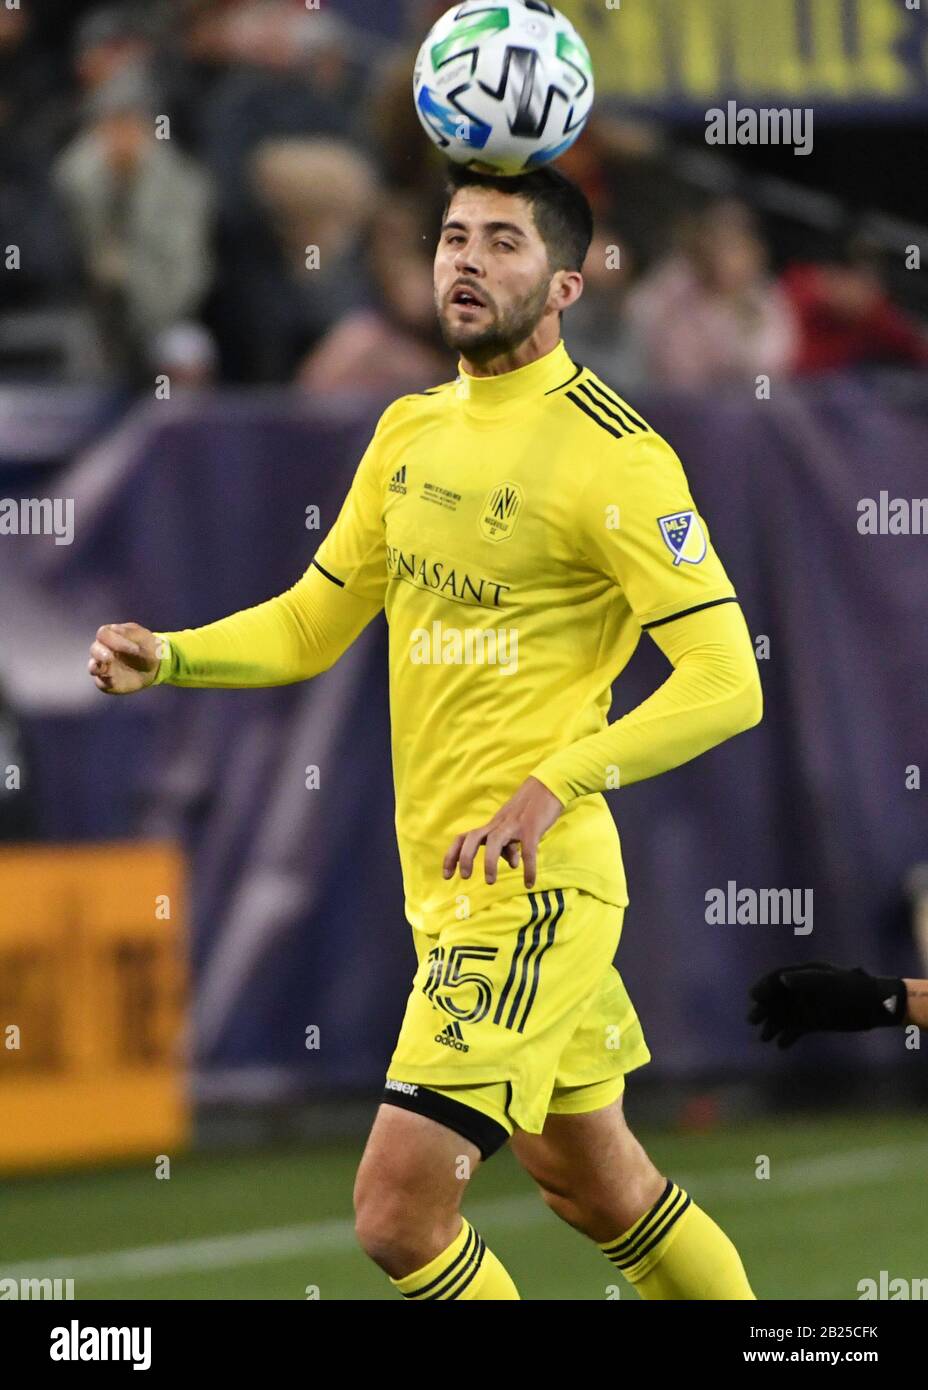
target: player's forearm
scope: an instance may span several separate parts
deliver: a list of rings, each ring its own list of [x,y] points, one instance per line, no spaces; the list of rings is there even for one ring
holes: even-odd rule
[[[906,1022],[914,1024],[923,1029],[928,1029],[928,980],[903,978],[907,993],[907,1003]]]
[[[663,685],[638,707],[597,734],[586,737],[544,759],[532,772],[565,804],[578,796],[634,783],[672,769],[759,722],[762,712],[762,695],[751,639],[737,604],[717,606],[654,630],[654,637],[675,668]]]
[[[307,679],[329,669],[379,610],[334,584],[312,566],[293,588],[273,599],[200,628],[160,634],[169,640],[156,682],[194,688],[240,688],[278,686]]]

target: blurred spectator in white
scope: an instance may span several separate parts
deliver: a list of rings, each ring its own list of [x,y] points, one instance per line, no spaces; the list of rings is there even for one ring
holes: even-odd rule
[[[297,380],[314,391],[363,390],[386,393],[420,390],[455,377],[456,360],[443,344],[437,320],[433,284],[433,246],[442,209],[438,208],[429,227],[421,203],[397,193],[386,195],[373,215],[365,256],[372,283],[372,304],[342,316],[302,365]]]
[[[345,313],[367,302],[368,293],[361,248],[378,189],[376,171],[366,158],[347,142],[324,139],[294,139],[267,142],[255,151],[248,167],[248,183],[254,194],[258,218],[248,236],[237,241],[235,258],[226,265],[219,310],[221,330],[233,354],[229,375],[249,380],[274,381],[289,380],[306,354]]]
[[[884,284],[883,256],[877,247],[860,236],[850,236],[842,252],[825,263],[806,263],[789,266],[780,282],[793,307],[800,329],[800,342],[795,369],[803,375],[883,363],[928,365],[928,333],[893,304]]]
[[[716,202],[691,218],[684,228],[680,249],[654,268],[630,294],[628,304],[629,323],[642,342],[649,376],[657,383],[684,387],[703,387],[726,382],[752,382],[759,373],[771,375],[791,369],[797,351],[798,335],[792,310],[783,292],[768,277],[766,250],[749,209],[735,201]]]
[[[589,368],[623,395],[636,391],[646,380],[643,347],[627,316],[626,307],[629,288],[635,269],[633,254],[614,226],[599,223],[583,267],[584,293],[565,318],[564,327],[565,343],[573,360]]]
[[[69,214],[113,369],[135,377],[146,367],[153,338],[176,321],[195,317],[212,280],[210,183],[202,170],[169,140],[157,139],[151,93],[141,70],[127,67],[94,93],[89,100],[86,129],[66,148],[55,166],[55,180]]]
[[[192,321],[176,323],[159,333],[154,340],[151,350],[152,372],[157,375],[166,375],[169,379],[172,391],[176,388],[186,391],[202,389],[215,384],[219,365],[217,347],[211,334],[202,324]]]

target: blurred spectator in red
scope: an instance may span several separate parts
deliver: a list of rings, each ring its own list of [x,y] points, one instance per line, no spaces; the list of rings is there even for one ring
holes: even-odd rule
[[[433,250],[442,208],[438,207],[429,228],[421,206],[414,199],[393,193],[383,199],[373,216],[366,251],[374,304],[343,316],[305,361],[297,377],[301,385],[320,392],[342,389],[402,393],[421,389],[453,378],[457,372],[456,359],[443,344],[437,320],[433,284]]]
[[[210,182],[200,168],[168,141],[156,138],[152,97],[143,72],[127,67],[91,95],[86,128],[63,152],[54,168],[55,181],[68,211],[112,368],[120,375],[141,376],[147,368],[151,342],[157,334],[176,321],[195,317],[212,279]]]
[[[591,369],[623,395],[636,391],[645,381],[645,362],[641,344],[627,317],[626,308],[629,285],[635,270],[634,255],[614,227],[600,220],[583,267],[584,293],[564,319],[564,336],[566,345],[573,360]]]
[[[878,248],[861,236],[853,235],[846,241],[844,253],[826,263],[790,265],[780,281],[793,307],[801,331],[796,371],[809,374],[879,363],[928,364],[928,333],[892,303],[883,282],[883,260]]]
[[[662,384],[700,388],[725,382],[752,382],[758,374],[771,375],[791,369],[797,349],[797,331],[790,305],[780,289],[768,278],[766,250],[749,209],[735,201],[725,201],[708,206],[685,223],[680,250],[650,272],[629,297],[628,309],[631,325],[640,337],[650,378]]]

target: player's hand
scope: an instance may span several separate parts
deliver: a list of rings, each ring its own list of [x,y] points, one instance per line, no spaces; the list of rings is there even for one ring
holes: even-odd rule
[[[518,868],[521,851],[525,888],[530,889],[534,886],[537,870],[537,847],[542,837],[563,811],[564,805],[537,779],[529,777],[509,801],[502,806],[487,824],[458,834],[444,857],[442,874],[446,879],[452,877],[457,866],[463,879],[470,879],[478,846],[485,845],[485,881],[490,885],[496,882],[498,861],[501,856],[513,868]]]
[[[774,971],[756,982],[749,993],[755,1002],[748,1016],[748,1023],[763,1025],[760,1037],[763,1042],[776,1038],[781,1049],[791,1046],[800,1037],[808,1033],[823,1031],[860,1031],[904,1022],[906,1012],[906,987],[901,979],[874,977],[862,969],[842,969],[827,963],[817,962]]]
[[[109,694],[122,695],[137,692],[152,684],[158,671],[160,656],[158,639],[149,630],[134,623],[117,623],[103,626],[99,629],[91,646],[88,670],[98,689]]]

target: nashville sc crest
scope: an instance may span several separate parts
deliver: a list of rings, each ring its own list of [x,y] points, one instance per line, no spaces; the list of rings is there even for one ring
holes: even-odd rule
[[[524,494],[520,484],[508,481],[504,481],[493,488],[487,496],[482,512],[478,520],[478,528],[483,538],[493,542],[503,541],[511,536],[524,503]]]

